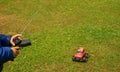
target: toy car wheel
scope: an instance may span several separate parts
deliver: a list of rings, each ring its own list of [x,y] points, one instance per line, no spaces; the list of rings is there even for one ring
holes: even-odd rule
[[[85,56],[87,58],[89,58],[89,54],[87,52]]]
[[[72,60],[73,61],[75,61],[75,57],[73,55]]]
[[[83,57],[82,61],[85,62],[87,61],[87,58],[85,57]]]

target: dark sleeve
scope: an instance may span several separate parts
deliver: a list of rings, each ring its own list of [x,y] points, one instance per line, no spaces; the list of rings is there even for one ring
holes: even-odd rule
[[[0,47],[0,64],[1,64],[13,59],[13,52],[11,48],[9,47]]]
[[[11,36],[7,36],[2,34],[0,34],[0,40],[1,46],[11,46],[10,42]]]

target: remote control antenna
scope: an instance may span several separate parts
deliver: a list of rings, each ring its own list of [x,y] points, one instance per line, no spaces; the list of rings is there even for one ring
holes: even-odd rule
[[[39,6],[37,10],[32,14],[32,18],[27,22],[26,26],[22,29],[21,34],[25,34],[24,33],[27,28],[31,23],[40,10],[41,8],[41,6]]]

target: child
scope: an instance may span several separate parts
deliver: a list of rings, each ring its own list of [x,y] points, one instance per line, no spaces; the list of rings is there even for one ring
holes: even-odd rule
[[[2,71],[3,65],[4,63],[15,58],[19,53],[19,47],[15,46],[14,41],[13,43],[13,39],[17,38],[21,38],[22,35],[21,34],[17,34],[12,36],[8,36],[6,35],[0,34],[0,72]]]

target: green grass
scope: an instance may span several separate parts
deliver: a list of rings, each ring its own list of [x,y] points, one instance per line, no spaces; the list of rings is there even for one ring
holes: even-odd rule
[[[20,33],[24,27],[29,21],[31,19],[33,19],[31,23],[26,30],[24,36],[23,34],[23,38],[30,38],[32,42],[32,46],[28,47],[25,48],[21,50],[19,55],[15,60],[14,62],[9,62],[4,65],[4,69],[3,72],[119,72],[120,70],[120,52],[119,54],[120,48],[120,1],[118,0],[84,0],[86,1],[80,0],[40,0],[42,1],[37,0],[33,0],[29,1],[25,0],[1,0],[0,3],[0,28],[0,32],[6,34],[13,34]],[[87,63],[81,63],[73,62],[71,59],[74,54],[78,48],[80,46],[85,47],[85,48],[90,55],[91,56],[88,61]]]

